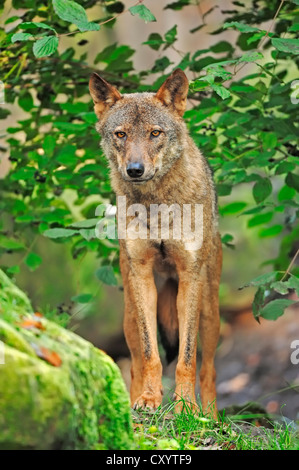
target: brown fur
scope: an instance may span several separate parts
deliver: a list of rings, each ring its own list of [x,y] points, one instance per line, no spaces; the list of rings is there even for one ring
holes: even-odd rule
[[[131,402],[133,406],[157,408],[162,402],[162,367],[158,352],[157,335],[157,317],[170,347],[175,347],[178,331],[179,353],[176,371],[176,385],[175,394],[178,401],[181,397],[195,405],[196,360],[197,333],[199,329],[202,348],[202,363],[200,373],[201,395],[203,410],[217,416],[216,399],[214,357],[219,335],[219,316],[218,293],[222,259],[221,242],[218,234],[216,197],[211,172],[206,161],[190,137],[182,118],[185,108],[188,89],[188,81],[184,73],[178,69],[164,82],[157,93],[138,93],[121,95],[114,87],[103,80],[97,74],[93,74],[90,81],[90,91],[95,104],[95,111],[99,119],[97,127],[102,136],[102,145],[111,169],[111,182],[117,196],[126,196],[128,205],[142,203],[150,214],[150,204],[174,204],[180,209],[185,204],[203,204],[203,242],[200,249],[186,250],[184,240],[170,235],[170,239],[163,239],[159,230],[156,239],[120,239],[120,264],[124,287],[125,310],[124,329],[132,360]],[[139,181],[131,180],[126,171],[128,163],[139,163],[144,164],[144,173]],[[152,138],[153,129],[161,132],[158,137]],[[121,139],[116,132],[126,133]],[[192,226],[194,226],[194,212],[192,212]],[[127,217],[127,222],[133,219],[132,215]]]

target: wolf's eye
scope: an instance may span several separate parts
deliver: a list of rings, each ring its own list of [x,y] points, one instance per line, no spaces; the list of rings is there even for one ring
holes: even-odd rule
[[[159,130],[154,130],[151,132],[151,136],[156,137],[158,137],[161,133],[161,131]]]
[[[121,131],[117,131],[119,132],[115,132],[115,135],[119,138],[121,139],[125,137],[126,135],[126,133]]]

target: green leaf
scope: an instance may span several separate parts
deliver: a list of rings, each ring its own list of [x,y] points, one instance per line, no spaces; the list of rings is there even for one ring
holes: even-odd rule
[[[225,234],[225,235],[221,237],[221,239],[222,243],[226,243],[225,244],[230,242],[234,240],[233,239],[234,237],[230,234]]]
[[[95,228],[94,227],[92,228],[84,228],[79,230],[80,235],[82,235],[85,240],[89,241],[95,238],[96,238]]]
[[[250,51],[241,56],[238,60],[240,62],[254,62],[263,58],[263,54],[259,52],[255,51]]]
[[[74,296],[70,299],[74,302],[81,303],[83,304],[88,303],[92,300],[93,296],[92,294],[80,294],[76,296]]]
[[[56,160],[63,165],[73,165],[77,163],[78,158],[75,153],[76,151],[75,147],[71,145],[65,145],[59,152],[56,156]]]
[[[262,211],[265,207],[265,205],[260,205],[262,206],[256,206],[243,212],[241,215],[249,215],[258,213]]]
[[[213,83],[211,86],[212,88],[223,100],[229,98],[231,95],[229,91],[229,90],[224,87],[220,85],[217,85]]]
[[[293,173],[288,173],[286,178],[285,181],[288,186],[295,189],[298,193],[299,191],[299,175],[297,175]]]
[[[40,39],[36,41],[33,45],[33,52],[36,57],[39,58],[52,55],[57,49],[58,47],[59,42],[58,37],[54,36],[47,36],[45,37]]]
[[[272,237],[276,236],[280,233],[281,233],[284,227],[282,225],[278,224],[272,226],[271,227],[260,230],[259,235],[260,238]]]
[[[289,187],[288,185],[284,185],[280,190],[277,197],[279,202],[280,201],[291,200],[295,196],[296,192],[294,188]]]
[[[225,22],[222,27],[224,28],[222,29],[233,28],[234,28],[240,31],[241,32],[257,32],[261,31],[257,28],[243,23],[238,22],[235,21],[231,22]]]
[[[272,38],[271,41],[272,45],[278,50],[283,52],[290,53],[295,55],[299,54],[299,39],[279,38]]]
[[[35,38],[29,33],[15,33],[11,38],[11,42],[14,43],[18,41],[24,41]]]
[[[176,41],[177,31],[177,25],[174,25],[171,29],[166,32],[164,36],[165,40],[169,46],[170,45],[172,44]]]
[[[134,16],[137,15],[143,20],[147,23],[148,22],[152,22],[157,21],[155,17],[151,12],[145,5],[139,4],[129,8],[130,13]]]
[[[34,221],[34,217],[33,217],[29,214],[23,214],[25,215],[21,215],[15,218],[15,221],[18,223],[24,223],[26,224],[31,222]]]
[[[33,177],[34,179],[34,175],[36,171],[36,169],[35,168],[26,166],[26,167],[21,168],[19,171],[15,171],[15,172],[11,174],[11,180],[15,181],[22,180],[32,180]]]
[[[231,194],[232,189],[232,185],[223,183],[220,183],[216,185],[216,189],[218,196],[226,196]]]
[[[235,249],[235,246],[232,242],[234,238],[231,234],[226,234],[221,237],[221,242],[227,246],[228,248]]]
[[[181,10],[184,6],[189,5],[190,1],[191,0],[178,0],[178,1],[171,3],[165,6],[164,9]]]
[[[288,287],[286,282],[279,281],[275,281],[277,282],[272,283],[270,287],[280,294],[283,295],[289,294],[288,293]]]
[[[249,220],[247,225],[249,228],[257,226],[263,224],[267,223],[271,220],[273,216],[273,212],[266,212],[268,213],[258,214]]]
[[[253,192],[253,196],[257,204],[261,203],[263,201],[271,194],[272,190],[272,186],[271,181],[267,178],[261,178],[254,184],[252,192]]]
[[[189,85],[190,91],[190,92],[194,92],[200,90],[201,90],[211,85],[210,84],[210,83],[204,79],[208,76],[204,77],[204,78],[197,79],[194,81],[190,81]],[[214,77],[211,78],[214,80]]]
[[[90,31],[96,31],[100,30],[100,25],[94,22],[89,22],[85,23],[77,23],[77,25],[78,27],[81,32]]]
[[[259,40],[267,34],[266,31],[261,31],[259,32],[258,32],[254,34],[247,39],[247,44],[250,45],[250,44],[255,42]]]
[[[295,23],[287,30],[291,32],[295,32],[299,31],[299,21],[298,23]]]
[[[46,24],[42,22],[24,22],[19,25],[19,27],[23,29],[40,28],[45,29],[49,29],[55,32],[57,31],[52,27],[47,24]]]
[[[9,273],[12,274],[16,274],[20,272],[20,266],[18,265],[14,265],[12,266],[6,270],[8,274]]]
[[[56,128],[66,132],[67,133],[72,133],[81,132],[85,130],[91,126],[87,123],[77,123],[60,121],[56,121],[54,124],[54,125]]]
[[[28,112],[32,109],[34,105],[33,98],[30,92],[29,91],[25,91],[19,98],[18,102],[19,106],[25,111]]]
[[[275,148],[275,147],[277,144],[277,135],[273,132],[266,132],[268,133],[263,133],[262,138],[263,143],[263,147],[265,150]]]
[[[75,228],[90,228],[95,227],[99,220],[98,218],[90,218],[92,219],[87,219],[77,222],[71,224],[70,227]]]
[[[165,42],[160,34],[156,33],[151,33],[147,41],[146,41],[141,44],[147,45],[153,49],[158,51],[162,44],[166,43]]]
[[[237,213],[241,211],[246,207],[247,203],[243,202],[233,202],[229,204],[221,207],[220,208],[219,210],[222,215],[226,215],[233,214]]]
[[[109,265],[110,266],[103,266],[98,269],[95,274],[98,279],[104,283],[110,285],[117,285],[117,280],[115,276],[113,268]]]
[[[290,162],[284,161],[286,162],[283,162],[279,163],[275,170],[275,174],[277,175],[291,172],[295,168],[295,164]]]
[[[283,315],[285,309],[294,303],[295,303],[295,301],[288,299],[276,299],[272,301],[271,301],[263,307],[260,311],[260,316],[268,320],[275,320],[281,316]]]
[[[223,66],[227,66],[233,64],[237,62],[237,60],[228,60],[230,61],[225,61],[219,62],[215,64],[210,64],[202,68],[207,71],[207,76],[206,76],[202,78],[208,81],[209,81],[207,77],[211,75],[214,77],[219,77],[223,80],[228,80],[232,78],[232,73],[226,70]]]
[[[263,286],[259,286],[255,294],[254,299],[252,305],[252,310],[254,317],[258,323],[260,323],[259,316],[260,309],[264,302],[265,291],[266,291],[265,287]]]
[[[38,255],[35,253],[29,253],[25,259],[24,261],[25,263],[31,271],[33,271],[37,269],[40,265],[42,262],[42,258]]]
[[[23,243],[12,239],[9,239],[3,236],[0,236],[0,248],[2,248],[6,250],[12,250],[12,251],[24,249],[25,248]]]
[[[53,229],[49,229],[44,232],[43,233],[44,236],[53,239],[70,237],[76,234],[78,234],[78,230],[69,229],[63,228],[51,228]]]
[[[244,84],[238,85],[240,84],[234,84],[234,83],[230,86],[230,90],[234,91],[238,93],[249,93],[256,92],[256,90],[253,86]]]
[[[78,27],[80,31],[95,31],[100,29],[100,27],[97,23],[89,22],[85,9],[81,5],[71,0],[52,0],[53,6],[56,14],[62,19],[66,21],[74,24]]]
[[[100,62],[103,62],[108,63],[110,59],[111,54],[116,50],[118,49],[117,47],[117,43],[115,43],[109,45],[96,55],[94,62],[96,64]]]
[[[257,277],[252,280],[247,284],[240,287],[239,290],[243,289],[243,288],[251,286],[255,286],[257,287],[266,285],[276,280],[277,276],[280,273],[277,271],[271,271],[273,272],[266,273]]]
[[[228,52],[229,52],[233,51],[233,47],[230,42],[225,41],[221,41],[210,47],[210,50],[215,53]]]
[[[53,135],[49,134],[47,134],[44,139],[43,145],[42,147],[45,153],[48,157],[52,157],[53,155],[56,144],[56,140]]]
[[[287,282],[287,286],[291,289],[293,289],[295,290],[298,297],[299,297],[299,281],[298,277],[294,276],[295,275],[290,274],[290,277]]]
[[[73,103],[75,102],[64,102],[66,103],[61,103],[59,104],[61,108],[62,109],[66,111],[68,112],[66,113],[77,114],[87,112],[89,109],[89,107],[87,103],[79,102]]]
[[[9,24],[20,19],[20,17],[18,16],[13,16],[11,17],[6,20],[5,20],[4,24],[7,25],[5,24]],[[0,3],[0,8],[1,6],[1,1]]]

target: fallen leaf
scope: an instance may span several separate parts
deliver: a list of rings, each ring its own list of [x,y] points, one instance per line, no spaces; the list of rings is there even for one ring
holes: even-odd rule
[[[37,345],[33,343],[31,343],[31,344],[35,351],[36,355],[50,364],[56,367],[60,367],[62,363],[62,360],[60,356],[54,351],[52,351],[42,346]]]
[[[142,430],[144,426],[142,425],[144,424],[138,423],[133,423],[133,429],[136,430]]]
[[[40,320],[31,319],[27,319],[20,323],[21,328],[28,329],[36,328],[41,330],[45,330],[45,328],[41,322]]]
[[[266,406],[266,409],[268,413],[276,413],[278,411],[279,407],[279,402],[275,400],[271,400]]]
[[[43,317],[43,315],[39,312],[35,312],[34,315],[35,316],[39,317]]]
[[[250,378],[248,373],[241,373],[231,379],[220,383],[218,387],[219,392],[228,394],[229,393],[237,393],[244,389],[245,387],[248,383]]]
[[[224,449],[229,450],[235,450],[236,448],[236,444],[233,442],[223,442],[223,444],[222,445]]]

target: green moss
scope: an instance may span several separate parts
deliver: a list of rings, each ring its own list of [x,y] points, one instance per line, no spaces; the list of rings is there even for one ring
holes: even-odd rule
[[[0,270],[0,285],[5,286],[5,295],[0,295],[0,338],[5,344],[5,364],[0,366],[0,449],[29,449],[128,449],[132,446],[133,438],[129,400],[127,392],[119,370],[111,358],[77,335],[44,318],[40,319],[43,328],[31,327],[27,329],[20,327],[24,318],[32,318],[30,303]],[[49,356],[53,351],[62,363],[57,367],[49,363]],[[12,299],[15,294],[17,300]]]
[[[113,442],[114,448],[126,448],[126,436],[131,433],[131,414],[128,396],[125,385],[121,378],[117,369],[108,356],[104,355],[105,356],[102,361],[105,372],[106,381],[103,381],[103,388],[104,392],[101,396],[100,410],[101,410],[102,417],[108,416],[107,420],[102,419],[100,423],[100,434],[104,436],[104,445],[108,446],[109,442]],[[96,355],[103,354],[99,351],[95,351]]]
[[[65,431],[70,429],[70,416],[74,401],[74,396],[65,370],[57,369],[53,375],[52,367],[45,362],[5,345],[5,366],[1,365],[0,384],[0,426],[1,430],[0,443],[0,449],[6,443],[10,443],[10,446],[40,449],[54,448],[63,440]]]
[[[25,293],[16,286],[13,283],[5,274],[1,269],[0,271],[0,313],[6,316],[6,315],[11,316],[14,312],[23,311],[21,313],[32,312],[32,308],[29,300]]]
[[[0,341],[5,342],[8,346],[12,346],[19,350],[24,352],[32,356],[35,356],[34,350],[28,343],[24,337],[14,328],[0,318]]]

